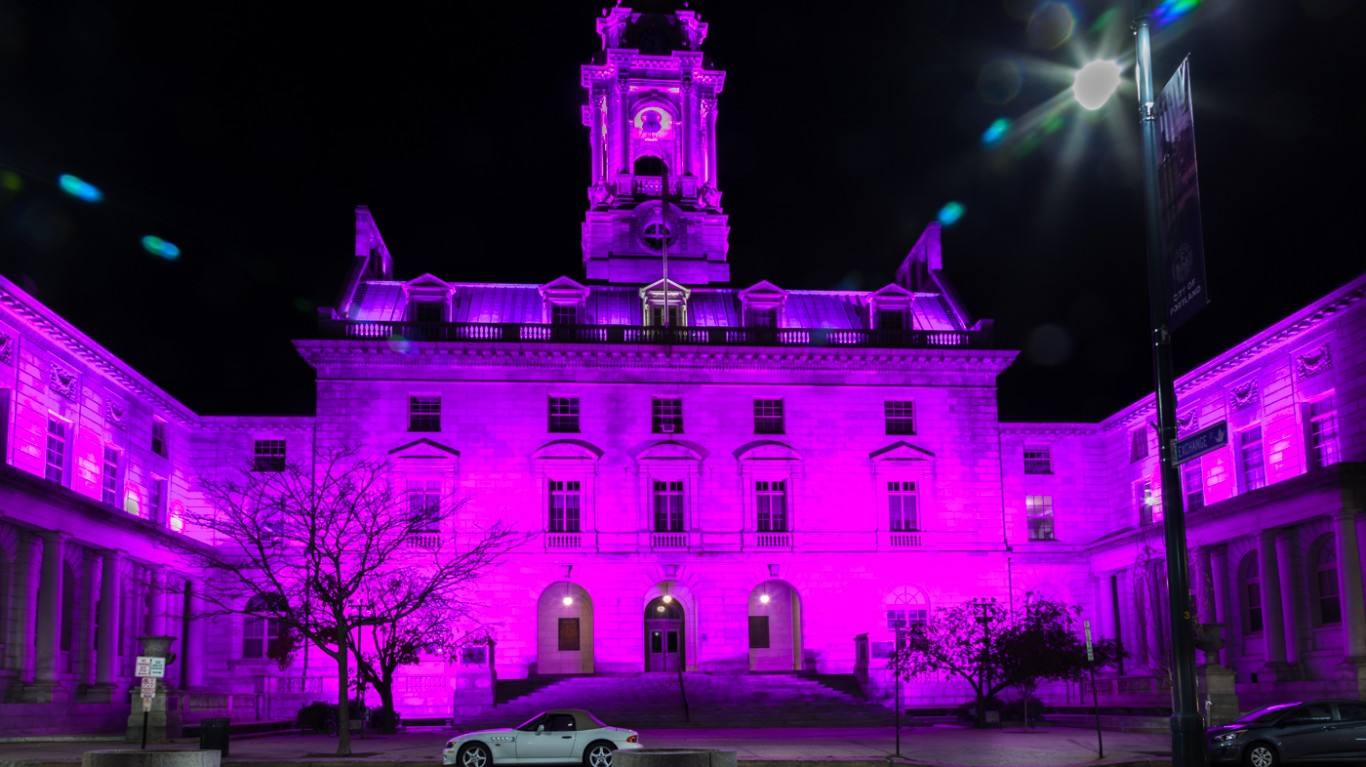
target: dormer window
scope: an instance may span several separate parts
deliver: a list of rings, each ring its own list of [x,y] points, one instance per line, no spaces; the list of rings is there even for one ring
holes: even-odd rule
[[[588,324],[585,315],[585,305],[589,292],[588,288],[567,277],[561,277],[537,288],[544,303],[544,322],[554,326],[570,326]]]
[[[906,318],[904,310],[894,309],[880,309],[875,312],[874,317],[874,329],[883,330],[906,330]]]
[[[740,292],[742,323],[745,327],[774,329],[783,327],[783,314],[788,292],[766,281],[762,281]]]
[[[664,281],[661,280],[640,290],[642,302],[642,316],[646,327],[687,327],[687,304],[691,291],[671,281],[667,282],[667,289]]]
[[[896,284],[891,284],[869,295],[869,309],[870,325],[873,330],[892,331],[914,330],[911,314],[913,294]]]
[[[553,305],[550,309],[550,324],[555,325],[575,325],[580,324],[579,315],[579,307],[576,305]]]
[[[424,324],[437,324],[450,322],[451,299],[454,288],[440,279],[428,274],[424,275],[407,283],[403,287],[407,301],[406,320],[413,323]]]

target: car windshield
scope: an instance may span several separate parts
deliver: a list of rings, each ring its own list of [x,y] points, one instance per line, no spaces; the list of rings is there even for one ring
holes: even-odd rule
[[[1267,724],[1277,719],[1289,708],[1300,705],[1299,701],[1290,703],[1276,704],[1254,710],[1234,720],[1231,724]]]
[[[534,731],[537,725],[541,723],[546,713],[541,711],[520,725],[518,725],[515,729],[523,731]]]

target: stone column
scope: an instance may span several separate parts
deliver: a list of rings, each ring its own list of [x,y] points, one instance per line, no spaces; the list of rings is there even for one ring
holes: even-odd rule
[[[1296,597],[1298,591],[1294,565],[1295,553],[1293,549],[1294,529],[1280,530],[1275,537],[1275,545],[1277,553],[1278,575],[1282,600],[1281,601],[1284,629],[1286,660],[1288,664],[1295,665],[1300,662],[1300,636],[1298,614],[1301,608]]]
[[[20,669],[20,682],[28,684],[35,680],[36,659],[38,598],[44,540],[36,533],[21,533],[20,560],[19,571],[22,577],[20,626],[18,630],[20,640],[12,650],[19,655],[17,665]]]
[[[114,673],[118,634],[120,588],[118,586],[118,573],[122,552],[118,550],[110,550],[103,555],[101,565],[99,620],[100,629],[97,648],[96,685],[113,687]]]
[[[1192,559],[1196,567],[1195,591],[1197,603],[1197,620],[1201,623],[1216,623],[1213,576],[1212,571],[1210,546],[1201,546],[1196,549],[1195,555]]]
[[[1224,546],[1210,547],[1208,551],[1212,597],[1211,607],[1213,620],[1225,626],[1225,646],[1218,655],[1220,665],[1228,665],[1237,617],[1230,611],[1228,570],[1226,560],[1226,550]]]
[[[720,189],[717,156],[716,124],[718,112],[717,100],[713,97],[707,119],[706,134],[706,151],[708,159],[709,179],[711,186],[716,189]]]
[[[1357,510],[1341,510],[1337,517],[1337,528],[1335,538],[1338,569],[1339,596],[1342,607],[1344,653],[1349,661],[1355,661],[1359,664],[1366,664],[1366,607],[1363,603],[1363,589],[1360,574],[1361,565],[1357,529]]]
[[[631,117],[628,112],[626,103],[627,95],[627,85],[622,81],[620,71],[614,83],[615,107],[615,116],[609,110],[609,116],[616,133],[616,170],[618,174],[630,174],[633,170],[630,165],[629,151],[630,137]],[[630,193],[632,190],[618,190],[618,193]]]
[[[605,173],[603,159],[603,141],[602,130],[604,119],[601,108],[606,95],[595,89],[590,89],[588,102],[590,138],[592,185],[602,184]]]
[[[200,615],[205,609],[198,595],[202,587],[194,581],[187,579],[185,587],[184,616],[185,634],[181,649],[182,676],[181,681],[182,687],[201,687],[204,683],[205,619]]]
[[[1275,542],[1276,534],[1275,530],[1265,530],[1259,536],[1258,561],[1263,618],[1263,630],[1265,665],[1260,673],[1271,677],[1272,682],[1285,665],[1285,643],[1281,588],[1279,580],[1279,568]]]
[[[60,654],[60,638],[63,628],[62,621],[63,557],[65,534],[52,532],[42,534],[43,545],[36,629],[36,649],[35,683],[52,683],[56,681]]]
[[[1164,614],[1164,603],[1162,597],[1162,574],[1165,570],[1161,564],[1154,564],[1147,569],[1147,607],[1150,667],[1154,670],[1162,668],[1166,665],[1165,656],[1166,640]]]
[[[145,630],[148,635],[157,636],[167,635],[166,619],[166,597],[168,584],[165,566],[155,566],[150,568],[148,583],[148,608],[145,625]]]
[[[77,625],[77,640],[73,645],[72,651],[79,671],[79,678],[84,685],[93,685],[96,680],[98,658],[95,646],[99,624],[97,611],[99,610],[102,555],[87,549],[83,558],[85,570],[78,601],[79,609],[79,619]]]

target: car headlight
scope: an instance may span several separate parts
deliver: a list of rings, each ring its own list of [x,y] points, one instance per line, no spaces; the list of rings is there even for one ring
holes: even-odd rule
[[[626,738],[626,742],[630,743],[634,743],[638,742],[638,735],[633,734]]]
[[[444,748],[448,750],[454,748],[457,741],[453,739],[447,742]]]
[[[1213,741],[1218,744],[1228,744],[1240,739],[1249,733],[1247,729],[1240,729],[1229,732],[1222,733],[1214,737]]]

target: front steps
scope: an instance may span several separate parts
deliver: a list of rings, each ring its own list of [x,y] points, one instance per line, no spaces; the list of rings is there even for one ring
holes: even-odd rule
[[[607,724],[635,729],[665,729],[695,727],[753,728],[758,727],[886,726],[894,722],[894,711],[864,699],[851,674],[846,681],[838,675],[822,675],[818,678],[793,673],[720,675],[698,672],[682,673],[682,691],[677,673],[648,673],[620,676],[561,677],[541,687],[537,681],[513,680],[499,683],[495,695],[496,704],[491,715],[453,723],[462,730],[514,726],[548,708],[584,708]]]

